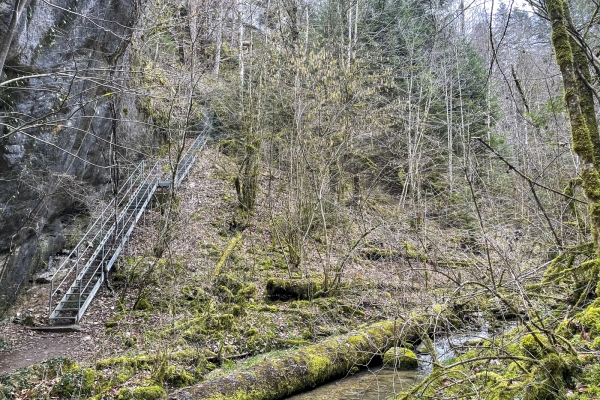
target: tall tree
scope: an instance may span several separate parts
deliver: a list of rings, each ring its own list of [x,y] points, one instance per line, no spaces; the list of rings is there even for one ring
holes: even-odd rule
[[[588,199],[592,225],[592,234],[596,250],[600,252],[600,137],[596,116],[593,91],[590,84],[591,78],[589,62],[582,45],[586,43],[578,42],[569,32],[573,32],[573,25],[570,12],[570,5],[568,0],[546,0],[545,4],[552,26],[552,43],[555,51],[556,61],[560,69],[564,85],[565,97],[569,118],[573,147],[580,159],[581,175],[585,194]]]

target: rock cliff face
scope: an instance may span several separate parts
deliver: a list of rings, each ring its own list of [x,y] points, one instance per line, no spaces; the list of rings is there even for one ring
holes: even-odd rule
[[[111,191],[111,156],[117,152],[122,169],[126,167],[124,160],[135,161],[151,145],[149,135],[141,125],[132,123],[142,117],[137,114],[136,99],[127,91],[130,68],[130,43],[143,0],[54,0],[48,1],[32,0],[19,23],[8,54],[0,85],[0,315],[14,299],[19,289],[26,285],[33,273],[44,267],[50,256],[71,244],[66,226],[74,217],[93,208],[94,201],[106,196]],[[6,34],[15,0],[0,3],[0,36]]]

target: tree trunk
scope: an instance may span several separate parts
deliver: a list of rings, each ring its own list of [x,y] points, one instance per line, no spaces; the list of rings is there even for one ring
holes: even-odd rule
[[[573,149],[580,158],[581,166],[581,175],[585,194],[589,202],[589,208],[592,224],[592,233],[596,251],[600,251],[600,174],[598,173],[600,164],[600,139],[592,94],[585,81],[589,74],[589,66],[587,58],[579,46],[569,35],[567,26],[571,25],[568,0],[546,0],[546,5],[552,25],[552,42],[554,49],[557,63],[562,75],[571,130]]]
[[[218,19],[217,24],[218,22],[216,41],[215,48],[214,63],[214,67],[213,71],[215,76],[218,76],[220,71],[221,53],[222,49],[223,29],[224,20],[224,16],[223,12],[219,10],[218,13]]]
[[[202,399],[238,399],[271,400],[283,398],[346,375],[356,366],[365,366],[382,356],[385,351],[391,347],[404,342],[418,342],[437,319],[432,317],[430,324],[424,316],[408,320],[401,320],[381,322],[349,335],[334,337],[276,358],[266,360],[256,364],[244,371],[220,377],[210,381],[175,392],[169,398],[175,400]]]

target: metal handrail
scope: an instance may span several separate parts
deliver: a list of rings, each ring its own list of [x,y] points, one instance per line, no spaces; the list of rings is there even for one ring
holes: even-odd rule
[[[90,295],[85,299],[83,304],[81,304],[81,295],[87,291],[92,282],[91,278],[83,288],[79,290],[79,311],[76,320],[79,320],[87,308],[92,299],[95,292],[104,279],[104,267],[108,271],[119,255],[126,243],[136,223],[139,219],[156,188],[158,184],[157,176],[160,169],[159,163],[155,163],[144,180],[137,186],[137,190],[133,193],[132,197],[120,214],[118,220],[121,221],[121,232],[117,231],[114,232],[114,237],[121,237],[121,243],[110,250],[114,250],[114,253],[105,251],[106,245],[113,234],[115,226],[114,224],[101,242],[103,255],[91,276],[95,275],[100,271],[103,278],[95,282],[95,288],[90,291]],[[135,202],[136,213],[132,213],[127,209]],[[96,254],[100,251],[100,245],[97,250]],[[137,208],[143,202],[142,207]],[[138,196],[141,192],[142,196]]]
[[[187,177],[192,165],[194,164],[198,156],[198,152],[202,150],[206,142],[206,135],[199,135],[194,141],[186,153],[182,158],[180,162],[177,167],[177,172],[175,175],[175,180],[174,187],[178,188],[185,177]],[[183,169],[180,168],[183,164]]]
[[[50,318],[71,318],[58,316],[65,304],[77,302],[77,316],[72,317],[77,323],[81,317],[105,278],[104,273],[110,269],[125,246],[137,222],[145,210],[152,196],[158,187],[161,176],[161,165],[157,161],[148,168],[144,160],[137,165],[114,197],[102,211],[74,248],[56,270],[54,275],[50,280],[50,295],[49,302]],[[178,165],[173,184],[176,189],[188,174],[206,140],[206,135],[201,135],[196,138]],[[65,285],[67,281],[71,283],[55,309],[53,309],[54,298]],[[55,288],[55,281],[63,270],[67,270],[62,279]],[[68,264],[75,255],[75,261],[68,269]],[[101,279],[93,279],[100,271]],[[75,272],[75,282],[71,279]],[[86,299],[81,298],[85,293]],[[78,299],[71,299],[76,295]],[[87,273],[88,279],[84,282]],[[94,287],[89,289],[93,283]]]
[[[99,233],[106,225],[115,208],[116,199],[120,199],[116,204],[121,203],[130,193],[136,185],[136,181],[142,179],[145,168],[145,161],[140,161],[130,176],[125,182],[117,193],[117,196],[110,201],[74,248],[56,270],[50,281],[50,288],[49,309],[52,310],[54,297],[62,288],[71,276],[74,270],[76,271],[76,279],[79,279],[79,265],[81,261],[87,254],[89,250],[95,247],[93,244]],[[68,264],[76,254],[76,258],[74,264],[66,272],[62,280],[55,286],[56,278],[66,269]],[[93,238],[89,239],[95,230],[96,232]],[[83,244],[85,246],[82,250]]]

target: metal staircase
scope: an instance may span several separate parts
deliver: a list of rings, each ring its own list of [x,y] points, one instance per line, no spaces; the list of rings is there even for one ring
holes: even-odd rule
[[[143,160],[134,170],[118,192],[92,224],[75,247],[59,266],[50,281],[49,316],[50,323],[78,323],[87,309],[104,280],[106,274],[112,267],[127,243],[134,228],[146,209],[159,185],[169,187],[170,181],[161,180],[161,164],[156,163],[148,168]],[[197,137],[179,163],[175,177],[174,187],[178,188],[191,169],[206,141],[206,135]],[[62,295],[61,300],[56,301]]]

